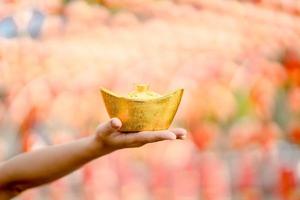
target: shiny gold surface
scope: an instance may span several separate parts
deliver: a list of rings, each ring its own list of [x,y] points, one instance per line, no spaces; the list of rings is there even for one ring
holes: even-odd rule
[[[110,117],[118,117],[122,121],[123,125],[121,129],[122,132],[133,132],[149,130],[161,130],[168,129],[176,113],[182,97],[183,93],[183,89],[179,89],[169,94],[163,96],[149,90],[149,86],[145,85],[137,85],[135,91],[128,94],[128,96],[121,96],[114,93],[106,89],[101,89],[101,93],[107,110]]]

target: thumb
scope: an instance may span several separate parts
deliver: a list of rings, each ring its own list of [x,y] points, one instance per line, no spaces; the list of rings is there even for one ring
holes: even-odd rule
[[[123,123],[119,120],[121,119],[115,118],[110,119],[108,122],[106,122],[101,124],[97,127],[96,132],[97,134],[101,134],[101,136],[109,135],[110,134],[114,132],[119,130],[121,128],[122,124]]]

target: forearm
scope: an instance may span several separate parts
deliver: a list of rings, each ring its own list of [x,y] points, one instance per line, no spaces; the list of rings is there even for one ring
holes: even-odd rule
[[[145,144],[166,140],[183,139],[186,133],[186,130],[179,129],[160,131],[155,132],[151,131],[146,131],[135,133],[125,134],[118,131],[122,125],[121,120],[114,118],[107,122],[99,125],[94,136],[89,137],[66,144],[49,147],[24,154],[22,154],[0,165],[0,200],[9,199],[23,191],[29,188],[41,185],[57,179],[75,170],[90,161],[118,149],[141,146]]]
[[[92,137],[82,139],[66,144],[53,146],[23,154],[5,162],[0,167],[0,195],[2,187],[4,190],[11,187],[20,191],[36,186],[50,182],[63,176],[75,170],[86,163],[109,152],[108,152],[101,147],[102,145]]]

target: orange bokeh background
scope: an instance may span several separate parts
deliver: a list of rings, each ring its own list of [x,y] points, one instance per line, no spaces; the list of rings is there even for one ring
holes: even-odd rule
[[[146,199],[169,200],[232,200],[248,200],[269,199],[300,200],[300,151],[298,146],[300,141],[300,4],[296,1],[274,0],[249,1],[221,0],[114,0],[92,1],[29,0],[25,1],[0,1],[0,159],[4,160],[17,154],[50,145],[64,143],[93,133],[98,123],[109,119],[98,90],[102,86],[121,93],[128,93],[136,83],[148,83],[153,91],[163,93],[181,87],[185,88],[184,96],[173,125],[185,127],[189,132],[188,140],[153,144],[137,149],[119,151],[90,163],[74,173],[51,184],[25,192],[18,198],[26,200],[47,199],[67,199],[142,200]]]

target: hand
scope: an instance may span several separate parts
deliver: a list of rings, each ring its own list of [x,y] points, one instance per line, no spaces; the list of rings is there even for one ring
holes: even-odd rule
[[[107,122],[99,125],[96,131],[96,140],[101,143],[102,147],[109,151],[113,151],[118,149],[135,147],[139,147],[146,144],[160,141],[167,140],[184,139],[187,133],[185,129],[179,128],[172,129],[168,130],[158,131],[145,131],[134,133],[123,133],[119,131],[123,123],[117,118],[112,118]]]

